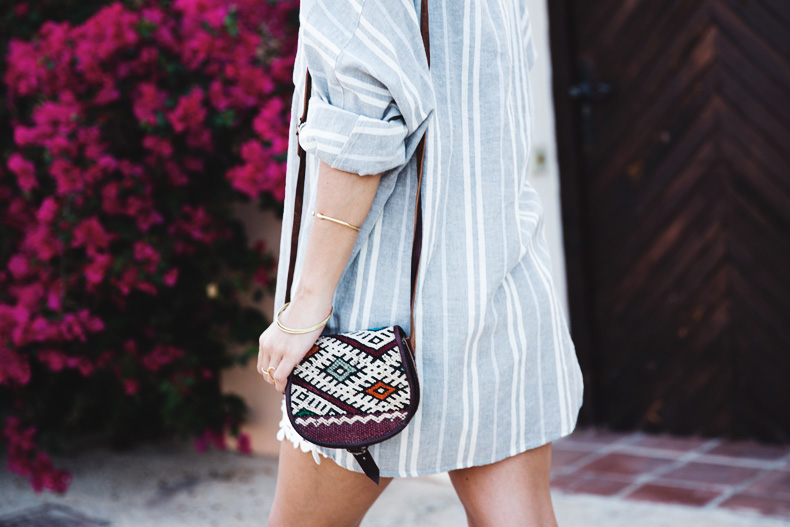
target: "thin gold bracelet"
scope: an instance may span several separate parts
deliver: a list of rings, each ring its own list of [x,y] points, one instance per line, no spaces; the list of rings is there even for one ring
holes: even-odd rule
[[[291,302],[286,302],[278,311],[275,317],[275,321],[279,328],[283,331],[290,334],[301,334],[310,333],[322,327],[328,322],[332,315],[333,311],[333,307],[331,305],[329,313],[325,319],[321,322],[311,327],[302,329],[295,329],[289,328],[283,325],[279,320],[279,316]]]
[[[360,227],[351,224],[341,220],[324,215],[313,210],[312,215],[318,218],[327,220],[350,228],[356,231],[360,231]]]

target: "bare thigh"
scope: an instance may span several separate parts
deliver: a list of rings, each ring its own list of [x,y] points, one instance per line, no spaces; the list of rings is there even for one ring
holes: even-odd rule
[[[271,527],[356,527],[360,525],[363,518],[378,497],[389,484],[393,478],[382,478],[378,486],[362,474],[342,468],[330,459],[322,458],[320,465],[316,464],[311,455],[294,448],[289,441],[281,441],[276,493],[268,524]]]
[[[451,471],[449,475],[457,493],[465,509],[470,527],[481,527],[511,525],[517,525],[523,527],[556,527],[557,523],[554,514],[549,487],[551,460],[551,443],[513,456],[492,464]]]

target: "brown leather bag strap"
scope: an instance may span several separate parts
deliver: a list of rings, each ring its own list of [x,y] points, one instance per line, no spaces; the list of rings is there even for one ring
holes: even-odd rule
[[[425,144],[427,132],[422,137],[415,152],[418,164],[418,177],[415,207],[415,215],[411,264],[410,317],[410,333],[409,340],[414,351],[414,305],[422,242],[421,184],[422,180],[425,150]],[[306,164],[306,153],[299,144],[298,148],[299,160],[299,167],[296,187],[289,267],[286,286],[285,302],[289,302],[291,297],[291,290],[294,273],[303,205]],[[422,38],[429,67],[430,67],[430,53],[428,0],[422,0],[420,22]],[[303,110],[299,125],[306,122],[312,81],[308,70],[306,74]]]
[[[289,259],[289,268],[287,277],[285,297],[284,303],[289,302],[291,297],[291,290],[295,268],[295,264],[297,252],[303,205],[306,165],[306,153],[297,140],[298,147],[299,163],[298,174],[295,195],[294,212],[291,239],[291,249]],[[302,124],[306,121],[308,110],[308,103],[311,93],[311,77],[308,70],[306,76],[304,94],[303,112],[298,125]],[[297,137],[299,128],[297,125]]]

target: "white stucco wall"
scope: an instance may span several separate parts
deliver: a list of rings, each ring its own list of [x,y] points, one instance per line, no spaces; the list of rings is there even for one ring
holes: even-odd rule
[[[559,172],[557,156],[551,70],[551,59],[549,45],[547,0],[526,0],[529,9],[534,42],[539,56],[531,72],[535,111],[535,128],[533,136],[533,150],[529,180],[539,193],[544,205],[545,216],[544,220],[546,237],[552,260],[552,270],[556,288],[566,313],[568,313],[567,288],[562,232],[559,186]]]

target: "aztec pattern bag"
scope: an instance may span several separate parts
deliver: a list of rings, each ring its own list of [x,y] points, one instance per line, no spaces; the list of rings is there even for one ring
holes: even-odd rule
[[[394,436],[404,429],[416,411],[419,403],[419,387],[412,353],[406,335],[400,326],[395,326],[331,335],[320,336],[305,358],[297,366],[289,379],[286,391],[286,406],[290,421],[298,434],[312,443],[333,448],[345,448],[351,452],[371,479],[378,481],[377,470],[367,451],[368,446]]]
[[[399,325],[321,336],[290,375],[286,388],[286,413],[296,432],[310,443],[331,448],[345,448],[353,455],[367,476],[378,485],[379,469],[368,450],[369,446],[393,437],[404,429],[416,412],[420,394],[413,352],[413,335],[409,338]],[[414,302],[422,239],[422,221],[420,200],[425,144],[425,135],[417,146],[418,178],[411,270],[411,328],[414,327]],[[296,190],[289,270],[284,302],[289,302],[296,257],[303,202],[306,153],[299,145],[300,162]],[[427,0],[422,0],[421,31],[427,59],[430,66]],[[304,107],[300,125],[306,120],[311,88],[311,78],[309,70],[306,74]]]

